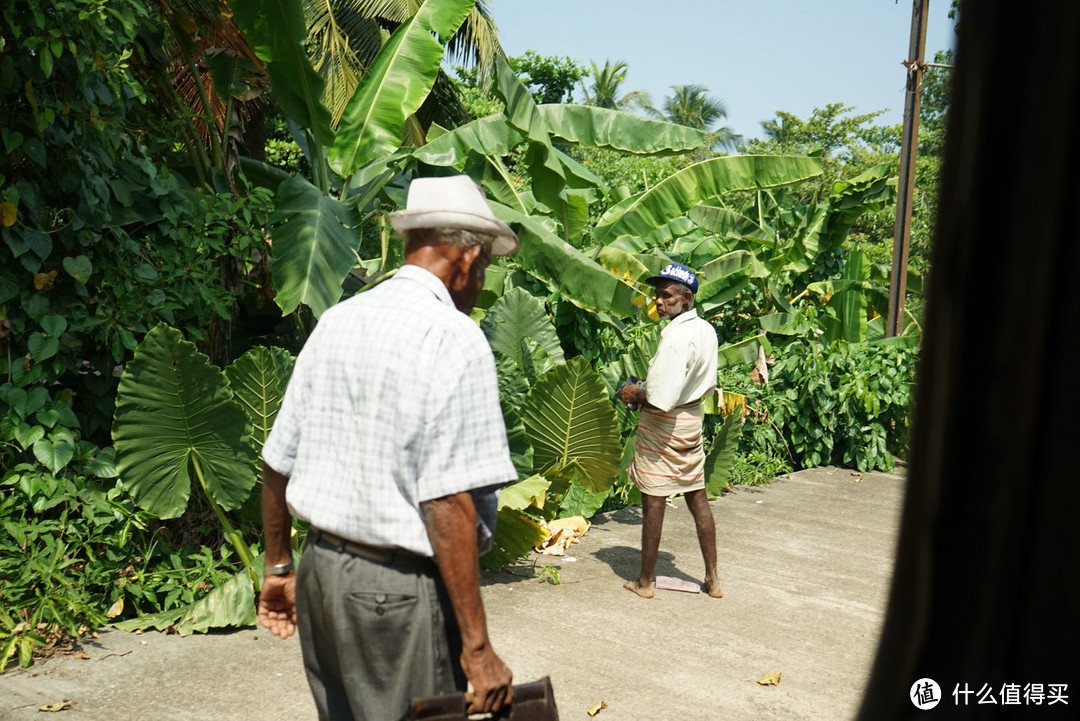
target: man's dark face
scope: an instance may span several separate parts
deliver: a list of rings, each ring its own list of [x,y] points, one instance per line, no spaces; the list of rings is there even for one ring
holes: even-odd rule
[[[482,246],[473,246],[467,250],[461,251],[454,263],[455,274],[450,283],[448,289],[456,307],[464,313],[470,313],[475,305],[480,292],[484,285],[486,269],[491,260],[490,253],[484,250]]]
[[[660,280],[656,286],[656,305],[659,318],[673,319],[690,309],[693,303],[693,295],[688,288],[680,283],[669,280]]]

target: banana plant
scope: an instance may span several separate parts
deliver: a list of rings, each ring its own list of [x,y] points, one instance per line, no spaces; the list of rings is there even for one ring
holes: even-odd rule
[[[356,229],[360,226],[362,209],[401,169],[384,161],[382,172],[359,171],[394,154],[401,145],[406,119],[421,105],[435,82],[445,45],[475,5],[475,0],[427,0],[412,17],[400,25],[380,50],[349,100],[336,131],[331,124],[331,115],[321,99],[325,83],[312,66],[304,46],[307,36],[302,3],[298,0],[235,0],[232,4],[238,25],[270,75],[275,96],[288,118],[302,128],[306,136],[305,149],[312,171],[311,181],[298,175],[284,181],[274,173],[260,173],[276,186],[277,212],[273,215],[271,268],[279,305],[286,314],[305,304],[318,316],[341,297],[343,280],[358,261]],[[243,167],[259,169],[249,162]]]

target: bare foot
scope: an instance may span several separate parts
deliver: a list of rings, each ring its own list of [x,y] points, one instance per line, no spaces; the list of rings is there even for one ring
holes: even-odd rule
[[[722,580],[718,578],[714,578],[712,579],[706,578],[705,585],[707,591],[710,597],[717,598],[722,598],[723,596]]]
[[[638,581],[627,581],[623,587],[643,598],[654,598],[654,589],[652,584],[643,587]]]

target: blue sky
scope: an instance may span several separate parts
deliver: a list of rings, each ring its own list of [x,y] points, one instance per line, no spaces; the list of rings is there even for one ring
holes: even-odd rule
[[[622,60],[629,64],[625,90],[646,90],[659,107],[672,84],[703,84],[728,106],[727,125],[746,137],[761,137],[761,122],[773,118],[776,110],[784,110],[806,119],[814,108],[837,102],[855,107],[859,113],[890,109],[877,120],[881,124],[899,124],[903,114],[905,71],[901,63],[907,57],[911,24],[912,0],[664,0],[487,0],[507,55],[516,56],[532,48],[541,55],[568,56],[588,66],[588,61]],[[932,60],[934,51],[955,46],[955,34],[948,16],[949,0],[932,0],[928,17],[927,60]]]

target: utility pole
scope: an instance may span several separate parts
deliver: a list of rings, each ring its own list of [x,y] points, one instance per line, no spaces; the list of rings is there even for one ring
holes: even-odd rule
[[[903,63],[907,69],[907,78],[897,202],[897,217],[895,229],[886,335],[891,337],[900,335],[903,331],[903,313],[909,252],[915,171],[918,141],[918,132],[929,0],[913,0],[912,23],[908,59]]]

